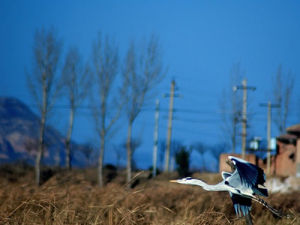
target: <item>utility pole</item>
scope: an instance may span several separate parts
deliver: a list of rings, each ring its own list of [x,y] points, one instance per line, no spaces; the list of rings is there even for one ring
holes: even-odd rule
[[[254,87],[247,86],[247,81],[245,78],[242,82],[242,85],[234,86],[233,89],[235,91],[238,89],[242,89],[243,91],[243,104],[242,121],[242,158],[245,159],[246,150],[246,146],[247,128],[247,91],[248,89],[253,91],[257,89]]]
[[[232,101],[233,99],[233,116],[232,120],[233,126],[233,132],[231,137],[232,141],[232,152],[234,155],[236,148],[236,126],[238,121],[238,117],[236,111],[236,93],[234,93],[233,97]]]
[[[171,136],[172,130],[173,112],[174,95],[175,87],[175,80],[172,80],[171,84],[170,97],[169,109],[168,118],[168,122],[167,139],[167,143],[165,155],[165,166],[164,171],[167,172],[169,171],[169,160],[170,154]]]
[[[277,104],[271,104],[271,103],[269,100],[267,104],[260,104],[260,106],[264,107],[268,107],[267,116],[267,174],[270,174],[270,169],[271,159],[270,161],[271,155],[271,111],[273,107],[277,107],[277,108],[281,105]]]
[[[235,115],[234,114],[233,125],[233,133],[231,139],[232,137],[232,153],[235,154],[236,144],[236,129],[237,119]]]
[[[152,176],[154,177],[156,176],[157,164],[157,157],[158,141],[158,132],[159,116],[159,101],[157,98],[156,102],[155,115],[155,123],[154,134],[154,138],[153,155],[153,165]]]
[[[245,159],[246,146],[247,128],[247,87],[247,81],[245,78],[242,82],[243,90],[243,106],[242,123],[242,158]]]

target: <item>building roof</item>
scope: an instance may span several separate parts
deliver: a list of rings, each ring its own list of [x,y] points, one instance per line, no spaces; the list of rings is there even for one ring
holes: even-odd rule
[[[291,126],[286,129],[287,132],[291,134],[293,134],[299,136],[300,134],[300,124],[296,124],[296,125]]]
[[[296,142],[297,138],[297,136],[292,134],[283,134],[279,136],[278,135],[277,140],[279,140],[280,142],[289,143],[291,144]]]
[[[298,137],[296,135],[290,134],[283,134],[279,136],[278,135],[277,139],[295,139]]]

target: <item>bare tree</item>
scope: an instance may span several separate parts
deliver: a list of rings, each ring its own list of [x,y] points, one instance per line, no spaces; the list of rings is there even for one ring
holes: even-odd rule
[[[67,169],[71,169],[71,140],[75,115],[77,109],[81,105],[88,93],[89,88],[88,87],[89,85],[87,73],[87,69],[83,69],[80,55],[78,50],[75,46],[69,49],[69,50],[66,56],[60,83],[61,87],[60,87],[64,92],[70,107],[69,122],[65,141],[66,153],[65,164]]]
[[[120,116],[122,107],[124,102],[122,95],[122,87],[120,92],[114,93],[113,91],[113,87],[116,83],[116,79],[118,74],[119,68],[119,62],[118,49],[114,42],[107,37],[103,40],[101,34],[99,34],[97,40],[94,42],[92,52],[92,64],[91,71],[95,80],[96,93],[97,95],[95,99],[93,100],[94,104],[93,109],[93,114],[97,131],[100,137],[100,149],[98,163],[98,184],[101,188],[103,185],[103,160],[104,156],[105,146],[106,139],[109,133],[112,133],[112,127]]]
[[[132,164],[131,166],[132,150],[131,145],[132,135],[132,127],[135,120],[140,113],[151,91],[163,78],[164,74],[158,41],[153,35],[148,43],[146,47],[141,48],[143,52],[138,52],[133,42],[131,43],[126,55],[124,68],[122,72],[125,90],[124,95],[127,101],[126,107],[128,124],[127,139],[127,181],[129,182],[131,178],[131,172]]]
[[[185,147],[186,146],[181,146],[179,150],[176,152],[175,157],[177,166],[177,170],[180,177],[185,177],[189,175],[190,157],[191,153],[192,152]]]
[[[223,132],[226,141],[231,147],[233,154],[236,150],[237,141],[237,137],[240,132],[239,131],[238,123],[241,121],[242,113],[242,103],[241,92],[233,91],[233,87],[241,82],[242,78],[242,72],[240,68],[240,63],[238,63],[233,65],[230,74],[230,80],[228,88],[223,89],[222,96],[220,101],[220,105],[222,124],[221,128]]]
[[[281,134],[285,132],[287,120],[289,115],[289,109],[293,90],[295,78],[293,74],[289,71],[286,76],[285,74],[284,76],[282,69],[282,65],[279,65],[278,68],[276,75],[274,75],[272,79],[274,83],[273,84],[273,97],[274,101],[272,102],[279,104],[280,106],[276,111],[274,117],[273,115],[274,121],[278,129]]]
[[[52,107],[54,103],[55,98],[57,94],[55,86],[56,86],[55,78],[57,70],[58,63],[61,52],[61,48],[62,44],[57,38],[55,33],[52,29],[48,30],[42,29],[36,31],[34,38],[33,55],[33,65],[32,72],[27,74],[28,85],[32,95],[37,104],[40,116],[39,138],[38,149],[36,156],[35,165],[35,181],[38,186],[40,183],[40,162],[43,155],[44,148],[45,144],[45,129],[48,117],[49,112]]]

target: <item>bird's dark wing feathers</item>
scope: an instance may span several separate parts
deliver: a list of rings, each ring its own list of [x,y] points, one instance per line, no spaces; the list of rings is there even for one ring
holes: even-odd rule
[[[258,187],[258,185],[264,185],[265,181],[265,175],[262,169],[252,164],[242,160],[240,160],[234,157],[229,158],[233,161],[240,176],[242,183],[251,187]]]
[[[264,196],[268,196],[268,193],[266,188],[257,187],[259,186],[257,185],[261,185],[263,186],[265,182],[265,175],[262,169],[248,162],[238,158],[234,157],[230,157],[230,158],[235,166],[238,173],[239,173],[241,181],[243,184],[253,189],[254,193],[260,195]]]
[[[237,215],[241,217],[242,216],[246,216],[251,210],[251,200],[250,198],[246,198],[236,194],[230,193],[234,208]]]

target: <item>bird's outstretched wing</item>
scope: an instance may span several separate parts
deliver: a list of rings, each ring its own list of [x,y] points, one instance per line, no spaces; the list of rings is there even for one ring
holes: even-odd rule
[[[241,217],[244,216],[246,216],[251,210],[251,199],[249,198],[243,197],[240,195],[234,194],[230,192],[230,194],[233,204],[236,214]]]
[[[266,188],[258,187],[258,185],[260,185],[264,186],[265,180],[265,175],[262,169],[242,159],[236,158],[238,157],[229,156],[229,158],[235,166],[238,173],[239,173],[242,184],[247,186],[253,189],[255,193],[264,196],[268,196],[267,190]]]

